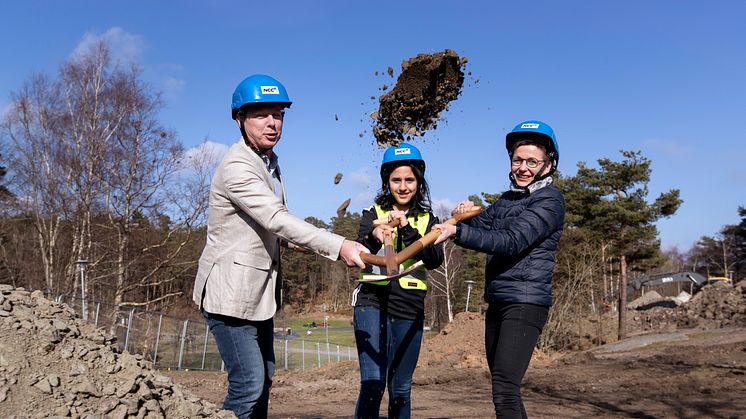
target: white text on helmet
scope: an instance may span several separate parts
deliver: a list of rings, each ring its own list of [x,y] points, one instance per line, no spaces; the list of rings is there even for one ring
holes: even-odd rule
[[[280,94],[279,92],[279,88],[276,86],[261,86],[261,93],[264,94]]]
[[[523,123],[520,128],[532,129],[536,129],[539,128],[540,124],[532,123]]]
[[[398,155],[411,154],[411,150],[408,148],[402,148],[398,149],[395,149],[394,151],[395,155]]]

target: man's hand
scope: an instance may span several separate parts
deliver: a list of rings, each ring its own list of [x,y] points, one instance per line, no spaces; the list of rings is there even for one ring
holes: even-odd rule
[[[357,266],[361,268],[365,268],[365,264],[360,257],[360,252],[370,253],[368,249],[361,244],[354,241],[344,240],[341,247],[339,257],[341,259],[350,267]]]
[[[439,229],[441,232],[440,236],[435,240],[434,244],[438,244],[443,242],[449,238],[456,234],[456,226],[449,224],[435,224],[431,229]]]

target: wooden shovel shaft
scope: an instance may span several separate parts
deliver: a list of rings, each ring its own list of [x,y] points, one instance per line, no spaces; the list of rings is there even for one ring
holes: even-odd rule
[[[441,233],[440,229],[433,229],[415,242],[411,244],[395,255],[394,259],[397,266],[406,260],[410,259],[419,252],[426,246],[433,243],[439,237]],[[481,213],[482,207],[474,207],[471,211],[457,215],[445,221],[444,224],[454,225],[463,220],[471,218]],[[361,259],[367,264],[383,267],[388,267],[386,258],[381,256],[365,253],[360,253]]]

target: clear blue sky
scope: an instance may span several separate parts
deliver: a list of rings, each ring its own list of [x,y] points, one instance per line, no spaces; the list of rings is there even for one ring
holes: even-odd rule
[[[578,160],[594,165],[598,158],[620,159],[619,149],[640,150],[653,162],[650,201],[668,189],[679,188],[684,202],[676,215],[658,223],[664,247],[676,246],[685,251],[702,235],[715,235],[723,225],[738,223],[737,206],[746,206],[746,172],[743,149],[746,144],[746,7],[745,1],[495,1],[473,2],[407,1],[295,1],[273,2],[223,1],[130,1],[124,2],[27,0],[0,4],[0,58],[0,111],[7,109],[12,93],[34,72],[53,73],[80,46],[100,37],[110,40],[118,56],[135,59],[144,70],[144,79],[165,93],[166,105],[160,121],[177,132],[186,147],[198,147],[205,139],[228,146],[240,135],[229,117],[230,98],[235,85],[247,75],[266,72],[284,83],[294,103],[287,115],[283,137],[277,151],[281,158],[292,213],[329,220],[342,200],[352,197],[351,212],[369,206],[378,185],[377,173],[382,151],[374,145],[369,114],[378,107],[371,97],[381,95],[380,86],[392,83],[388,76],[374,76],[392,66],[398,75],[402,61],[419,53],[452,49],[469,59],[467,70],[472,72],[459,99],[452,103],[446,122],[415,143],[426,157],[433,200],[450,205],[473,194],[506,190],[508,163],[503,145],[505,132],[524,119],[542,119],[554,127],[560,144],[562,173],[574,175]],[[345,175],[339,186],[332,183],[337,171]]]

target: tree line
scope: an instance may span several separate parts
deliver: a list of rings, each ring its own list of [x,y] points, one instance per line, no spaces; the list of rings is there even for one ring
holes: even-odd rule
[[[174,132],[162,126],[157,117],[164,104],[159,93],[143,81],[137,65],[114,62],[106,44],[102,42],[63,63],[54,77],[34,74],[12,96],[12,104],[0,123],[0,282],[58,293],[81,295],[127,307],[177,311],[196,315],[189,301],[198,259],[206,237],[205,223],[210,176],[218,161],[209,151],[188,154]],[[739,224],[728,225],[713,236],[703,236],[692,249],[662,251],[655,221],[674,215],[683,201],[675,188],[649,201],[647,185],[652,175],[652,162],[639,151],[620,150],[620,159],[601,158],[596,168],[580,162],[576,176],[555,175],[567,203],[566,227],[559,247],[553,284],[555,301],[540,345],[561,349],[571,344],[571,319],[597,314],[612,304],[626,307],[626,282],[638,275],[690,269],[707,275],[741,278],[746,274],[746,208],[738,208]],[[317,311],[322,304],[330,312],[350,312],[350,299],[359,271],[313,255],[287,250],[282,254],[283,299],[286,311],[301,312]],[[426,324],[438,328],[450,322],[458,311],[482,311],[485,255],[455,246],[445,242],[445,263],[429,275],[430,288],[426,302]],[[327,222],[310,216],[306,221],[354,240],[361,214],[342,213]],[[499,194],[484,193],[468,197],[478,205],[487,205],[499,198]],[[625,310],[619,310],[619,337],[624,337]],[[434,208],[441,220],[449,217],[450,208]],[[78,275],[83,267],[86,273],[85,291]]]

